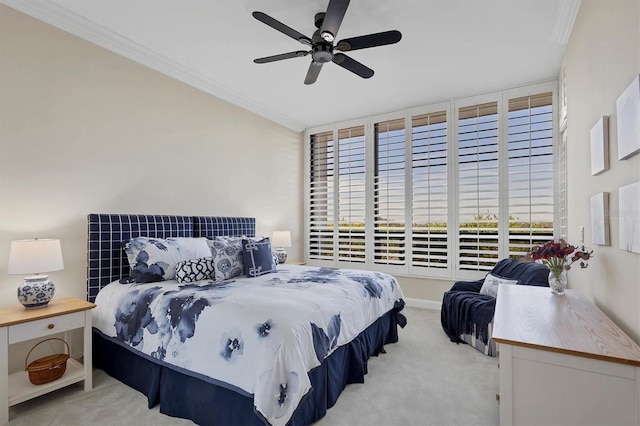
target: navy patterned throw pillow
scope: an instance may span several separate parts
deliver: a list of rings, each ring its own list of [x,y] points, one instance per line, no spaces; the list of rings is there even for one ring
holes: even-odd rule
[[[203,258],[195,259],[179,262],[176,266],[175,276],[178,283],[189,283],[209,279],[213,277],[214,273],[214,265],[212,257],[207,257]]]
[[[276,265],[272,252],[270,240],[268,237],[257,241],[252,239],[243,239],[242,241],[244,264],[244,273],[249,277],[255,277],[276,271]]]

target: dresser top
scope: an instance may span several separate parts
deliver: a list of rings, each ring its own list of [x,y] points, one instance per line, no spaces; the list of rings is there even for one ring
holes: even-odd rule
[[[553,295],[550,288],[520,285],[502,285],[499,289],[494,319],[493,340],[499,343],[508,344],[632,365],[640,367],[640,347],[611,320],[591,302],[574,290],[567,290],[564,295]]]
[[[32,321],[86,310],[93,309],[96,305],[81,299],[72,297],[62,298],[53,299],[45,308],[26,309],[22,306],[18,305],[6,308],[0,308],[0,327],[8,326]]]

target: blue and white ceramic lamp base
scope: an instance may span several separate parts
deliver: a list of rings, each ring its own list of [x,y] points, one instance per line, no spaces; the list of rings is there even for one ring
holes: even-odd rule
[[[53,282],[49,280],[47,275],[39,275],[35,276],[26,277],[24,282],[17,288],[17,294],[19,302],[27,309],[46,307],[53,297],[55,291],[55,287]]]
[[[281,264],[285,263],[287,259],[287,253],[284,249],[280,248],[279,247],[276,251],[276,255],[278,260],[278,263]]]

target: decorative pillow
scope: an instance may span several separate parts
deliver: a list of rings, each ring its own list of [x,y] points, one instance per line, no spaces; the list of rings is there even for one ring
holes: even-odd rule
[[[480,294],[488,295],[496,298],[498,291],[500,285],[513,285],[517,284],[517,280],[508,279],[495,276],[489,273],[486,277],[483,284],[482,288],[480,290]]]
[[[243,274],[244,269],[244,265],[242,249],[242,237],[217,236],[212,240],[207,240],[213,260],[214,270],[214,281],[223,281]]]
[[[179,262],[176,266],[175,276],[178,283],[189,283],[209,279],[214,276],[214,266],[212,257],[205,257],[203,258],[195,259]]]
[[[244,261],[244,273],[249,277],[255,277],[276,271],[276,264],[272,252],[270,240],[269,238],[264,238],[256,242],[254,239],[243,239],[242,242]]]
[[[206,238],[195,238],[179,237],[166,239],[143,237],[137,237],[125,242],[124,247],[131,269],[131,276],[127,282],[148,283],[172,279],[175,277],[176,265],[183,261],[211,256]]]

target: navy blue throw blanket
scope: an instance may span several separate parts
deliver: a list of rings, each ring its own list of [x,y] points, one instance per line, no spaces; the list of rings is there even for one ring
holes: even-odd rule
[[[449,291],[444,293],[443,302],[443,306],[450,306],[454,309],[441,309],[441,320],[443,328],[445,332],[452,342],[461,343],[465,343],[460,337],[461,334],[471,334],[473,330],[473,325],[476,324],[475,330],[476,334],[476,338],[481,339],[486,345],[488,341],[488,325],[492,321],[495,309],[495,305],[496,299],[490,296],[468,291]]]
[[[443,329],[452,342],[465,343],[460,337],[461,334],[471,334],[475,324],[475,337],[482,340],[485,346],[488,342],[488,326],[493,319],[495,308],[496,299],[490,296],[478,294],[485,279],[474,281],[464,281],[456,282],[449,291],[444,293],[441,314],[441,321]],[[492,275],[502,278],[517,280],[518,285],[548,286],[548,278],[549,270],[545,265],[538,263],[525,262],[515,259],[503,259],[498,262],[491,272]]]

